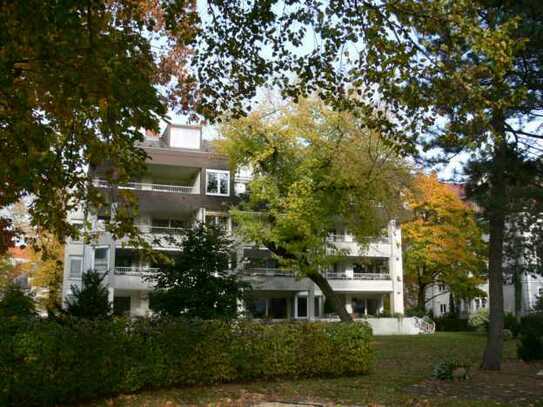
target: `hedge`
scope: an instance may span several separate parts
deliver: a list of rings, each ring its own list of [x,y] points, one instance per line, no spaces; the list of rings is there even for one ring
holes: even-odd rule
[[[17,322],[0,319],[0,405],[44,406],[85,400],[147,388],[199,384],[206,384],[261,379],[355,375],[368,373],[371,365],[372,353],[370,346],[371,328],[364,323],[286,322],[269,324],[247,321],[193,321],[177,319],[154,320],[72,321],[59,322],[40,320]]]

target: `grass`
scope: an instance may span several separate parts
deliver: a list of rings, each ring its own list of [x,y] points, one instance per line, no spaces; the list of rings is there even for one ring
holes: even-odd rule
[[[85,405],[100,407],[151,407],[196,405],[227,406],[241,406],[257,404],[261,401],[298,401],[313,402],[328,405],[409,406],[482,406],[505,405],[542,406],[537,400],[543,400],[543,379],[537,379],[534,372],[541,366],[523,364],[515,359],[515,341],[505,341],[504,358],[506,368],[499,372],[482,372],[477,369],[486,340],[483,335],[475,333],[438,333],[432,336],[391,336],[374,338],[376,353],[375,367],[370,375],[344,378],[284,380],[277,381],[157,390],[122,396]],[[465,382],[438,382],[429,380],[433,364],[439,360],[451,357],[465,361],[473,366],[473,378]]]

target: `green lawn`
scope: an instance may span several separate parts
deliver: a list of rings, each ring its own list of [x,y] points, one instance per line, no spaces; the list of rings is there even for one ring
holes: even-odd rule
[[[485,337],[475,333],[438,333],[432,336],[401,336],[375,337],[376,361],[371,375],[349,378],[284,380],[272,382],[260,382],[159,390],[144,392],[134,395],[126,395],[88,405],[97,406],[144,407],[199,405],[224,406],[237,406],[252,405],[260,401],[295,401],[316,402],[329,405],[412,406],[470,406],[515,405],[530,406],[543,405],[536,400],[543,400],[543,379],[535,376],[541,365],[526,365],[516,360],[514,340],[506,341],[504,353],[504,369],[500,372],[482,372],[477,369],[485,342]],[[468,362],[473,366],[471,379],[464,382],[438,382],[429,380],[433,363],[441,359],[451,357],[458,358]]]

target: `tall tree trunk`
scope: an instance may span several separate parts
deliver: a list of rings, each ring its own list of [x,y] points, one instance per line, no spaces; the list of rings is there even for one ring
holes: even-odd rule
[[[417,308],[424,310],[425,310],[425,306],[426,302],[425,295],[426,284],[420,283],[418,284],[417,303]]]
[[[333,305],[337,314],[342,322],[352,322],[353,320],[351,315],[347,312],[344,301],[340,298],[330,285],[328,281],[321,273],[317,272],[309,273],[307,275],[320,289],[325,296]]]
[[[455,317],[457,317],[458,316],[457,309],[454,296],[451,290],[449,290],[449,314],[450,314]]]
[[[499,370],[501,366],[501,360],[503,348],[504,311],[503,296],[503,245],[505,225],[506,199],[506,183],[505,176],[506,154],[506,143],[503,128],[503,119],[495,130],[498,136],[495,140],[495,146],[493,172],[490,176],[490,201],[488,211],[489,225],[489,328],[486,346],[481,367],[488,370]]]

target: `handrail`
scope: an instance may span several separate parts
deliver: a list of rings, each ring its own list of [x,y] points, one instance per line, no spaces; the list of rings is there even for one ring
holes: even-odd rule
[[[146,273],[150,273],[159,271],[158,267],[135,266],[128,267],[120,266],[116,266],[113,272],[117,275],[138,275]]]
[[[293,277],[293,273],[290,269],[276,268],[254,267],[255,268],[245,268],[243,274],[247,275],[258,276],[270,276],[289,277]]]
[[[160,234],[166,234],[170,235],[175,234],[182,234],[186,229],[187,228],[171,227],[165,227],[148,225],[142,224],[138,224],[137,226],[143,233]]]
[[[127,182],[129,183],[118,185],[118,189],[141,190],[147,190],[161,192],[179,193],[188,194],[199,194],[199,190],[195,192],[193,186],[185,186],[166,184],[145,183],[139,182]],[[102,179],[95,179],[93,183],[95,187],[101,187],[105,188],[112,187],[110,183]]]
[[[327,272],[325,275],[327,279],[334,280],[390,280],[391,278],[390,273],[355,273],[351,276],[345,273]]]
[[[415,325],[415,326],[421,330],[421,333],[427,334],[431,334],[435,333],[435,330],[436,326],[435,322],[429,322],[423,319],[418,317],[414,317]]]

